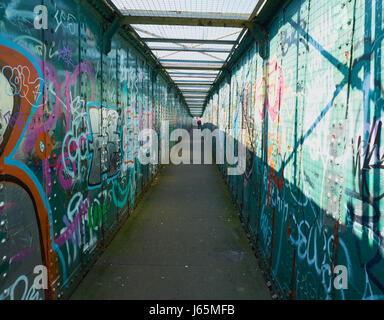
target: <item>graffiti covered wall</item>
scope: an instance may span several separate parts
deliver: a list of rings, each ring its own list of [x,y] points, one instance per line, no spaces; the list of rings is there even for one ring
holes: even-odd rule
[[[67,296],[90,262],[113,232],[130,208],[134,207],[137,197],[160,168],[156,165],[142,165],[137,159],[139,147],[138,131],[150,127],[160,133],[161,120],[170,120],[170,129],[185,125],[189,118],[175,91],[159,75],[155,77],[148,62],[117,33],[112,40],[112,49],[107,56],[100,52],[104,20],[101,15],[77,1],[40,1],[0,0],[0,299],[30,299],[61,298]],[[48,289],[37,290],[33,285],[36,265],[45,265],[48,270]],[[34,29],[34,7],[43,4],[48,10],[48,29]]]
[[[382,132],[383,96],[382,50],[384,32],[382,24],[384,9],[382,0],[319,1],[307,0],[285,1],[268,26],[267,57],[259,54],[259,42],[254,42],[235,64],[230,74],[219,86],[207,105],[203,121],[220,130],[220,144],[231,134],[238,142],[247,146],[246,172],[241,176],[226,176],[226,167],[220,166],[258,252],[261,256],[268,274],[276,283],[284,298],[301,299],[384,299],[384,264],[383,237],[384,233],[383,196],[384,189]],[[348,271],[348,289],[336,289],[333,282],[337,265],[346,266]]]

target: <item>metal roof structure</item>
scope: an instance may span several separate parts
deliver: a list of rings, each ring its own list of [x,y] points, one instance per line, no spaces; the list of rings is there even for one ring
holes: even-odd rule
[[[119,11],[119,18],[112,24],[111,29],[124,25],[129,25],[152,53],[182,94],[192,116],[202,116],[205,104],[214,85],[225,72],[231,59],[245,37],[256,39],[254,34],[261,31],[254,26],[263,21],[259,18],[265,9],[274,8],[270,4],[276,5],[279,1],[275,0],[167,0],[105,0],[113,9]]]

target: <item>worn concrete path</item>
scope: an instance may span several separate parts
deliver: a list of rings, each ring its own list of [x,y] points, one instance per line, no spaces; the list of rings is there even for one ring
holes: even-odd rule
[[[261,275],[260,270],[224,184],[215,165],[169,165],[162,170],[155,183],[140,202],[136,210],[123,226],[111,243],[72,295],[71,299],[146,299],[151,300],[188,299],[270,299],[270,294]]]

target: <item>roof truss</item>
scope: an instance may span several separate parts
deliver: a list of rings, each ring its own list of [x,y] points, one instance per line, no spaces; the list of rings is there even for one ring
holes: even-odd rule
[[[107,29],[105,33],[109,39],[119,26],[126,25],[131,25],[141,38],[145,46],[151,50],[163,69],[184,96],[184,100],[190,108],[190,112],[199,113],[204,110],[204,106],[212,89],[225,70],[229,68],[228,63],[234,54],[235,49],[239,47],[239,42],[243,40],[246,29],[254,32],[255,22],[260,22],[260,13],[269,10],[278,4],[280,0],[257,0],[256,4],[252,3],[243,13],[223,12],[195,12],[177,9],[178,5],[173,8],[163,8],[153,4],[152,9],[148,10],[142,4],[138,5],[134,3],[141,0],[105,0],[113,3],[112,7],[116,8],[121,12]],[[151,29],[152,25],[169,26],[210,27],[223,28],[223,32],[229,28],[235,28],[239,31],[233,31],[217,36],[209,38],[205,36],[201,38],[194,36],[183,38],[184,34],[173,33],[174,37],[167,38],[158,34],[166,34],[160,29]],[[116,7],[116,2],[123,3],[125,2],[132,4],[124,9]],[[140,24],[146,26],[139,29]],[[107,44],[106,51],[111,48]],[[151,10],[156,7],[161,10]],[[161,56],[159,52],[166,52]],[[165,59],[173,56],[174,59]],[[241,10],[239,6],[233,6]],[[197,58],[200,54],[203,58]]]

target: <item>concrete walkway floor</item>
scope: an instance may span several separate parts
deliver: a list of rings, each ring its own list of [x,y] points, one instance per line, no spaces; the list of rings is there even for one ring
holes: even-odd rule
[[[257,261],[252,251],[225,186],[215,165],[170,165],[162,169],[154,185],[142,199],[137,208],[118,233],[75,291],[70,299],[130,299],[163,300],[175,299],[179,300],[212,299],[232,300],[243,299],[271,299],[270,293],[261,274]]]

